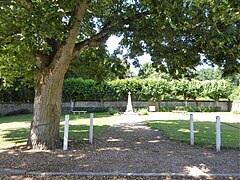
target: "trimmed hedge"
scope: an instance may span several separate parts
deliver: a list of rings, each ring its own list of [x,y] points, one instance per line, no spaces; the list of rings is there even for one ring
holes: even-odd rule
[[[185,79],[180,80],[168,81],[160,78],[158,79],[146,79],[142,80],[135,78],[131,78],[106,82],[101,84],[97,84],[95,80],[84,80],[81,78],[69,78],[64,81],[63,95],[63,99],[66,101],[72,100],[76,101],[81,100],[127,100],[128,92],[132,92],[132,100],[151,100],[156,101],[161,100],[178,99],[180,98],[186,100],[192,99],[194,100],[199,97],[209,97],[217,101],[221,98],[225,98],[229,96],[231,88],[229,82],[224,80],[206,81],[200,81],[194,80],[190,81]]]

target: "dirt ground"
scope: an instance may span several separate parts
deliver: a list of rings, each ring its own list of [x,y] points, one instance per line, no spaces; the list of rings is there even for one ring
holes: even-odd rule
[[[154,119],[158,116],[158,119],[174,119],[182,117],[188,117],[189,115],[176,113],[170,117],[167,113],[155,113],[148,116],[125,115],[121,115],[112,127],[100,137],[94,139],[94,144],[92,145],[84,141],[69,141],[69,151],[58,150],[52,151],[43,151],[29,150],[21,147],[10,149],[0,150],[0,168],[12,168],[23,169],[29,172],[33,171],[48,172],[97,172],[134,173],[182,173],[197,176],[202,175],[206,176],[213,173],[222,174],[233,174],[240,173],[240,156],[239,149],[222,149],[219,153],[214,150],[196,146],[192,146],[186,143],[174,142],[165,137],[160,132],[148,128],[142,120],[149,119]],[[240,116],[236,115],[238,121]],[[234,117],[232,120],[236,120]]]

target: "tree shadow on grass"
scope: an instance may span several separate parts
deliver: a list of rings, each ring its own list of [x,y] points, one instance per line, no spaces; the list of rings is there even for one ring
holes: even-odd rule
[[[153,120],[148,122],[149,126],[160,131],[169,138],[180,142],[190,142],[190,122],[185,120]],[[216,143],[216,123],[211,121],[194,121],[194,132],[195,144],[197,144],[206,147],[214,148]],[[230,148],[240,148],[240,144],[239,131],[240,124],[238,123],[223,123],[225,124],[221,124],[221,144],[223,147]]]
[[[11,116],[0,117],[0,124],[5,123],[21,122],[30,122],[32,119],[32,114],[25,114],[21,115],[17,115]]]
[[[2,133],[2,143],[12,147],[12,146],[16,145],[15,146],[25,142],[27,142],[27,140],[29,133],[29,128],[19,128],[15,129],[11,129],[3,130]],[[0,148],[2,146],[1,144]]]
[[[85,140],[89,139],[89,125],[83,124],[79,124],[81,125],[70,125],[69,128],[69,136],[68,134],[69,139],[73,140],[77,140],[77,139],[81,140]],[[98,136],[102,134],[101,133],[105,132],[109,127],[109,125],[101,125],[103,126],[94,125],[93,128],[93,132],[94,136]],[[64,130],[64,126],[61,126],[60,129],[60,135],[63,139]]]
[[[17,129],[12,129],[2,130],[2,137],[3,143],[5,143],[12,146],[21,144],[28,141],[27,140],[29,135],[29,128],[15,128]],[[89,125],[88,125],[82,124],[84,125],[70,125],[69,128],[69,133],[68,138],[72,143],[76,142],[75,140],[87,141],[89,138]],[[101,126],[97,126],[95,125],[93,129],[94,129],[94,137],[96,137],[100,136],[100,134],[106,131],[109,127],[110,126],[105,125]],[[60,125],[60,137],[63,138],[64,128],[63,124],[61,127]]]

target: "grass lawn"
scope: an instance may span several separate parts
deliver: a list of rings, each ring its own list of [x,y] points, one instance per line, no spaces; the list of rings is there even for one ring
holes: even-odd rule
[[[150,120],[152,121],[147,121],[148,125],[152,128],[157,129],[171,139],[176,141],[185,142],[189,142],[190,144],[190,122],[186,120]],[[195,144],[207,147],[215,147],[216,137],[215,122],[205,121],[199,121],[195,120],[194,123],[194,144]],[[228,148],[240,148],[240,123],[230,123],[222,124],[221,122],[221,147]]]
[[[29,132],[31,119],[32,119],[32,115],[31,114],[27,114],[25,115],[18,115],[14,116],[0,117],[0,149],[5,148],[7,148],[20,145],[24,145],[26,144]],[[69,139],[73,140],[75,139],[86,140],[88,139],[89,131],[89,113],[87,113],[86,116],[82,115],[80,116],[71,114],[70,116],[69,135]],[[97,136],[107,130],[110,125],[114,122],[117,117],[116,116],[112,116],[107,113],[94,113],[94,135]],[[60,136],[63,137],[64,125],[64,115],[61,116],[60,129]]]

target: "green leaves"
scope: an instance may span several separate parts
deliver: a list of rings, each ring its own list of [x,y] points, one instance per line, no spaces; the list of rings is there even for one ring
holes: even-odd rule
[[[80,78],[69,78],[64,81],[63,95],[66,101],[67,100],[79,100],[94,99],[96,96],[97,91],[96,86],[96,82],[93,80],[84,80]]]
[[[182,1],[178,0],[174,1],[165,0],[159,1],[136,0],[132,1],[122,0],[101,0],[97,1],[89,1],[88,8],[81,21],[81,25],[79,29],[77,42],[82,43],[89,42],[98,32],[102,32],[103,27],[108,27],[105,38],[94,39],[92,43],[87,43],[84,49],[91,48],[97,44],[103,43],[112,33],[122,37],[121,46],[128,49],[126,56],[135,60],[134,64],[138,66],[137,57],[145,53],[149,53],[152,57],[154,67],[162,72],[166,72],[178,78],[185,74],[191,75],[196,66],[202,63],[200,53],[206,56],[205,63],[218,65],[224,71],[224,75],[233,74],[240,71],[240,63],[239,59],[240,55],[239,36],[239,5],[237,1],[220,1],[210,0]],[[60,45],[64,45],[75,20],[73,15],[79,1],[70,0],[52,1],[37,1],[5,1],[0,3],[0,44],[1,62],[5,61],[0,68],[13,71],[12,67],[7,65],[6,61],[22,71],[27,71],[29,69],[34,69],[36,58],[40,53],[48,56],[50,63]],[[83,66],[78,66],[84,70],[84,65],[90,63],[89,68],[96,72],[96,77],[100,77],[100,81],[104,80],[107,71],[113,70],[119,74],[123,78],[128,65],[115,57],[107,57],[106,53],[102,51],[94,52],[88,50],[85,52],[80,52],[79,58],[85,60],[79,61]],[[3,69],[0,75],[6,77]],[[18,66],[27,67],[27,70],[18,67]],[[104,76],[101,76],[100,70],[104,72]],[[8,76],[16,77],[13,73]],[[75,44],[75,38],[71,43]],[[98,64],[105,68],[99,68]],[[17,50],[18,56],[14,55]],[[5,53],[5,48],[9,50]]]
[[[230,99],[233,101],[240,101],[240,86],[236,87],[233,89],[231,96],[230,94]]]
[[[204,81],[203,84],[203,95],[207,96],[212,99],[215,100],[219,100],[219,98],[228,98],[228,95],[229,97],[231,91],[230,87],[231,87],[229,82],[225,80],[212,80],[210,81]]]
[[[110,55],[107,50],[105,46],[99,46],[95,48],[90,48],[77,54],[72,61],[70,65],[69,70],[67,74],[67,77],[71,76],[76,77],[81,77],[84,79],[93,79],[97,81],[98,83],[102,83],[104,81],[112,80],[118,78],[123,79],[121,78],[125,78],[128,74],[129,70],[129,64],[125,61],[121,59],[116,57],[115,55]]]
[[[157,78],[146,79],[142,80],[134,78],[125,79],[106,82],[102,84],[97,85],[96,81],[90,80],[84,80],[80,78],[67,78],[64,83],[64,98],[70,100],[68,99],[83,100],[97,100],[101,99],[110,100],[127,100],[128,91],[132,93],[132,98],[135,100],[153,100],[153,101],[177,98],[188,100],[192,99],[195,100],[200,97],[208,97],[216,101],[222,98],[228,98],[231,92],[231,87],[229,82],[225,80],[216,80],[208,81],[188,80],[184,79],[178,80],[168,81],[164,79]]]

